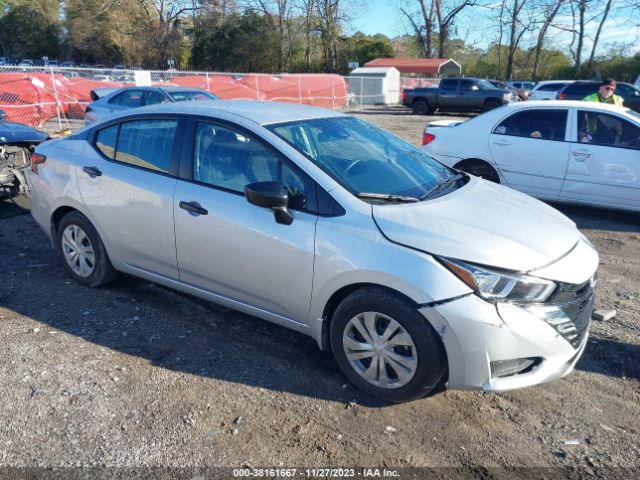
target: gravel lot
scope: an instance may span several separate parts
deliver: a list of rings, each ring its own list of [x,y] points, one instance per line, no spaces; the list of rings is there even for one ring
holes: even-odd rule
[[[383,405],[348,386],[328,355],[320,353],[311,339],[266,322],[126,276],[106,288],[94,290],[77,285],[68,278],[45,237],[28,214],[0,219],[0,467],[348,467],[457,467],[453,470],[430,470],[430,474],[492,478],[582,476],[638,478],[640,463],[640,215],[584,208],[557,207],[573,219],[601,252],[597,308],[615,308],[618,316],[605,322],[593,322],[587,351],[571,376],[551,384],[500,394],[449,391],[403,405]],[[390,110],[372,109],[356,114],[418,145],[427,117],[416,117],[399,108]],[[0,477],[13,478],[13,473],[0,469]],[[10,208],[2,203],[0,217]]]

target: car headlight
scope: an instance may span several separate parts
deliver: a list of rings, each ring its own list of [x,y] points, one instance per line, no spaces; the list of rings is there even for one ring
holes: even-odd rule
[[[512,100],[512,94],[510,93],[506,93],[504,94],[503,95],[503,100],[508,102]]]
[[[548,299],[555,289],[557,285],[552,281],[513,272],[507,272],[490,269],[454,259],[439,257],[443,264],[462,281],[483,298],[494,301],[507,301],[515,303],[541,303]]]

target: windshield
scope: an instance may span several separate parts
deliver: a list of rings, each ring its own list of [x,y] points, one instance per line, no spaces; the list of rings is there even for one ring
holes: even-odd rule
[[[174,101],[191,101],[214,100],[218,98],[216,96],[204,91],[175,91],[171,92],[168,92]]]
[[[456,184],[450,180],[461,180],[455,171],[435,161],[423,151],[368,123],[352,117],[333,117],[292,122],[267,126],[272,131],[290,144],[352,193],[364,199],[384,201],[415,201],[430,198],[436,190],[440,196],[446,192],[440,185],[456,188]]]

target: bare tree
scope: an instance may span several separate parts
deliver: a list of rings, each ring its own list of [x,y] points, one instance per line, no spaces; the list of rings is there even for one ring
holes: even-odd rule
[[[425,58],[431,58],[433,51],[433,34],[436,12],[434,0],[424,1],[426,0],[416,0],[420,7],[420,14],[422,18],[421,24],[414,19],[415,13],[402,6],[400,8],[401,11],[411,24],[422,53]]]
[[[248,2],[250,6],[258,11],[266,17],[272,30],[276,36],[276,46],[277,50],[276,54],[277,64],[277,68],[279,72],[283,71],[286,67],[291,54],[291,45],[289,28],[291,24],[291,2],[288,0],[253,0]]]
[[[200,9],[204,7],[203,3],[190,0],[138,0],[140,5],[145,13],[150,25],[153,41],[157,50],[159,66],[166,66],[168,60],[179,44],[181,36],[179,29],[179,23],[184,15]]]
[[[607,0],[595,37],[593,41],[591,52],[588,63],[589,68],[593,68],[594,59],[596,50],[604,23],[605,23],[612,7],[614,0]]]
[[[478,4],[478,0],[433,0],[435,7],[435,11],[438,28],[438,58],[445,58],[450,34],[456,18],[464,9]]]
[[[524,33],[532,29],[534,24],[532,17],[533,11],[539,7],[530,0],[512,0],[507,9],[509,16],[509,47],[507,59],[506,74],[507,81],[512,79],[515,54]],[[531,9],[527,12],[524,7],[528,7]]]
[[[544,6],[544,16],[537,37],[532,75],[532,80],[537,80],[538,70],[540,57],[544,43],[545,36],[550,26],[566,0],[555,0]]]

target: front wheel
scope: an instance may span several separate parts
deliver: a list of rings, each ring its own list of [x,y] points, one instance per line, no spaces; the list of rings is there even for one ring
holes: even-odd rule
[[[446,370],[446,358],[442,344],[435,331],[424,317],[408,301],[381,288],[371,288],[356,291],[345,298],[336,309],[330,327],[330,342],[337,363],[347,378],[360,389],[382,400],[393,402],[402,402],[426,396],[437,387]]]

